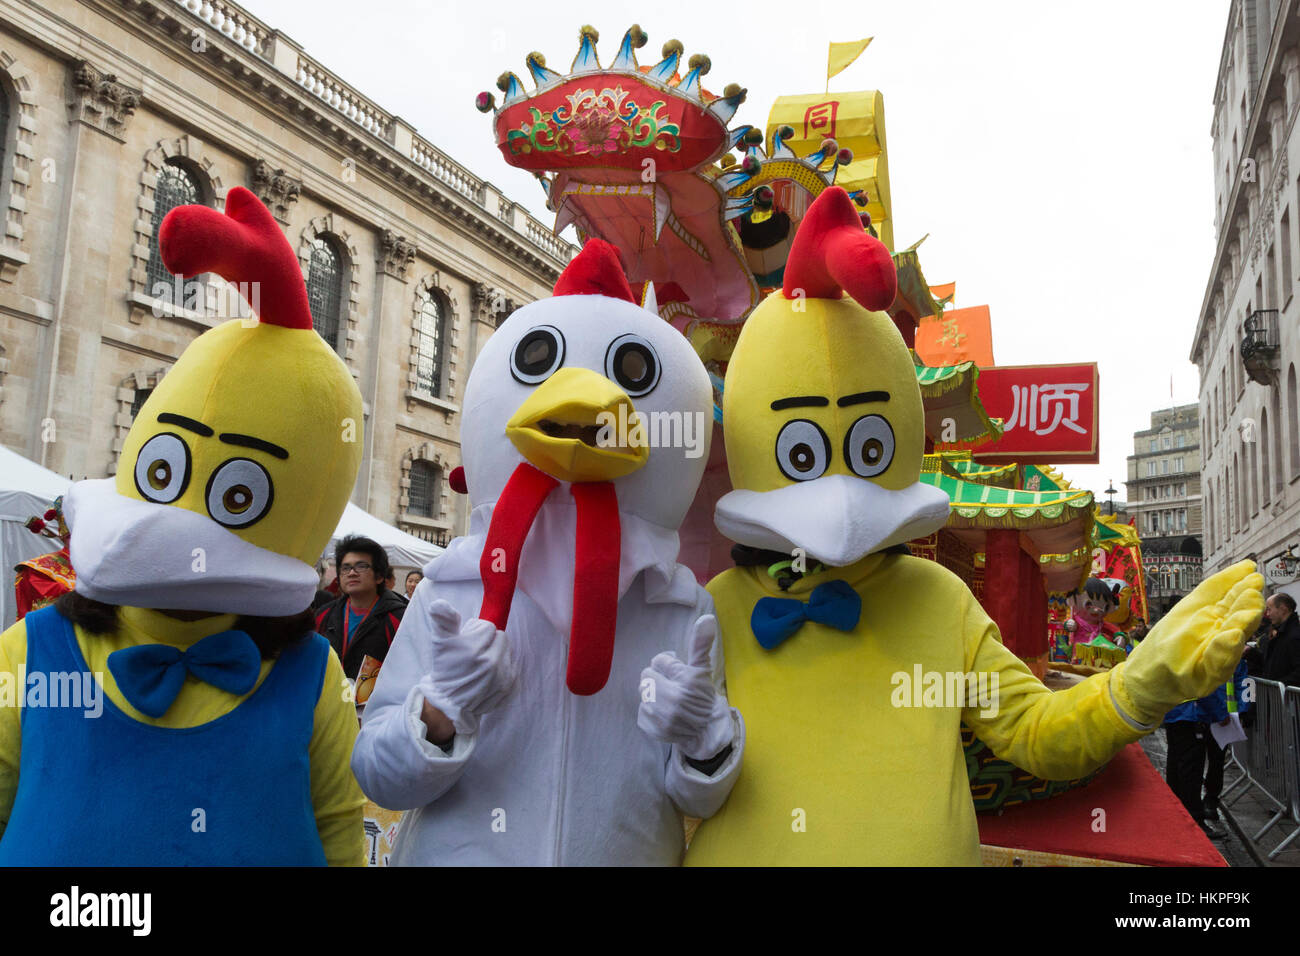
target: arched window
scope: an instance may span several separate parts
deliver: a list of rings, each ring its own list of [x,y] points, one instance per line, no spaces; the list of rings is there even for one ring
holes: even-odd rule
[[[1293,363],[1289,368],[1287,386],[1287,396],[1289,415],[1289,436],[1290,470],[1292,479],[1300,475],[1300,403],[1297,396],[1297,381],[1295,367]]]
[[[1249,494],[1246,513],[1248,517],[1257,513],[1259,500],[1258,489],[1258,479],[1257,440],[1253,440],[1243,447],[1243,455],[1248,471]],[[1252,440],[1256,437],[1251,435]]]
[[[1214,546],[1214,517],[1213,478],[1207,480],[1204,497],[1203,510],[1205,517],[1205,531],[1206,551],[1212,551]]]
[[[1263,506],[1267,507],[1271,499],[1268,410],[1264,407],[1260,413],[1260,433],[1258,442],[1262,468],[1261,476],[1262,480],[1260,485]]]
[[[1231,519],[1233,532],[1241,529],[1241,491],[1239,459],[1237,454],[1234,450],[1231,483],[1229,494],[1230,508],[1232,512]]]
[[[154,388],[143,388],[137,387],[134,391],[134,395],[130,409],[130,413],[132,421],[137,417],[143,405],[151,394]]]
[[[3,181],[4,174],[6,167],[7,157],[10,150],[9,144],[10,96],[5,83],[0,80],[0,181]]]
[[[341,256],[332,239],[318,237],[313,242],[306,283],[314,328],[331,347],[337,349],[339,336],[343,273]]]
[[[163,263],[159,246],[159,231],[166,214],[178,206],[201,203],[203,194],[197,177],[178,162],[169,159],[158,171],[154,195],[154,207],[147,273],[146,291],[153,296],[158,285],[171,286],[174,281],[173,275]]]
[[[435,293],[422,300],[417,329],[417,391],[431,397],[442,397],[443,377],[442,372],[443,344],[445,340],[445,311]]]
[[[426,518],[437,518],[437,499],[439,488],[440,471],[437,466],[430,462],[422,460],[415,460],[410,465],[407,513]]]
[[[1280,494],[1283,488],[1285,471],[1283,449],[1284,419],[1281,413],[1280,400],[1281,386],[1270,389],[1272,395],[1273,443],[1274,479],[1274,490]]]

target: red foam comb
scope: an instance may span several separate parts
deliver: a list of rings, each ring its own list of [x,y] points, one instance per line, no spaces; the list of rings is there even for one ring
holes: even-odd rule
[[[607,241],[595,238],[588,240],[581,250],[563,271],[554,288],[554,295],[602,295],[639,304],[633,295],[617,248]]]
[[[871,311],[884,311],[892,304],[897,292],[897,272],[892,257],[884,244],[864,231],[859,211],[842,187],[828,187],[811,205],[799,226],[788,255],[783,284],[784,296],[792,299],[797,297],[839,299],[845,291],[863,307]]]
[[[163,264],[172,272],[185,278],[212,271],[233,284],[248,301],[247,282],[255,292],[249,306],[255,306],[260,322],[291,328],[309,329],[313,327],[307,295],[299,260],[271,213],[252,192],[242,187],[233,187],[227,195],[225,215],[205,206],[187,205],[174,208],[165,217],[158,233]]]

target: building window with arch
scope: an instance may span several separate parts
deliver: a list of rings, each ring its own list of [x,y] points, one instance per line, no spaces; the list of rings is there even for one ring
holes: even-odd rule
[[[136,419],[142,407],[154,390],[152,387],[143,388],[137,387],[134,391],[134,395],[130,409],[130,415],[132,422]]]
[[[1300,402],[1297,395],[1297,383],[1295,367],[1293,363],[1289,368],[1287,386],[1287,397],[1289,412],[1289,440],[1290,468],[1292,479],[1300,476]]]
[[[433,463],[423,460],[414,460],[410,465],[407,514],[428,518],[437,518],[439,486],[441,477],[440,469]]]
[[[166,161],[159,169],[154,194],[154,210],[147,268],[146,289],[149,295],[157,296],[155,291],[159,285],[170,287],[174,281],[173,275],[163,263],[159,243],[159,233],[163,219],[172,209],[184,205],[204,203],[204,191],[198,176],[174,157]]]
[[[1213,551],[1215,545],[1214,522],[1214,514],[1213,479],[1210,479],[1206,487],[1203,512],[1205,519],[1205,542],[1207,551]]]
[[[7,84],[4,80],[0,80],[0,184],[4,183],[4,174],[7,164],[8,156],[11,151],[10,143],[9,126],[11,114],[10,93]]]
[[[1273,443],[1274,481],[1274,491],[1280,495],[1285,484],[1284,451],[1283,437],[1285,428],[1284,419],[1281,412],[1281,383],[1276,387],[1270,389],[1272,396]]]
[[[1268,411],[1265,407],[1260,414],[1260,437],[1261,479],[1262,505],[1269,506],[1271,498],[1271,485],[1269,451],[1269,436]]]
[[[437,293],[431,293],[422,299],[416,332],[416,390],[423,395],[436,398],[443,398],[443,356],[446,327],[446,311]]]
[[[313,327],[332,348],[338,349],[339,332],[342,325],[341,319],[343,270],[342,258],[336,243],[331,237],[319,237],[313,240],[306,282]]]

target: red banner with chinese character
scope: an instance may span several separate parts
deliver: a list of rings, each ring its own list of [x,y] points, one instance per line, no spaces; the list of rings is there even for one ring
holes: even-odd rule
[[[1098,369],[1095,363],[982,368],[978,383],[979,396],[988,415],[1004,420],[1004,435],[1000,440],[982,445],[972,451],[975,460],[982,463],[1031,462],[1059,464],[1097,464],[1099,459]]]

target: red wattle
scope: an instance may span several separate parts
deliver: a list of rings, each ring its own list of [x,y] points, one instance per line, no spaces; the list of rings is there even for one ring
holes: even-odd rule
[[[608,680],[612,663],[616,625],[621,544],[621,528],[615,488],[611,482],[573,483],[571,490],[576,502],[576,549],[573,614],[566,679],[567,688],[576,695],[591,695],[601,690]]]
[[[521,463],[513,473],[495,505],[480,561],[480,574],[484,589],[484,597],[479,617],[494,623],[499,630],[505,629],[517,583],[521,552],[529,530],[544,500],[560,482],[527,463]]]

